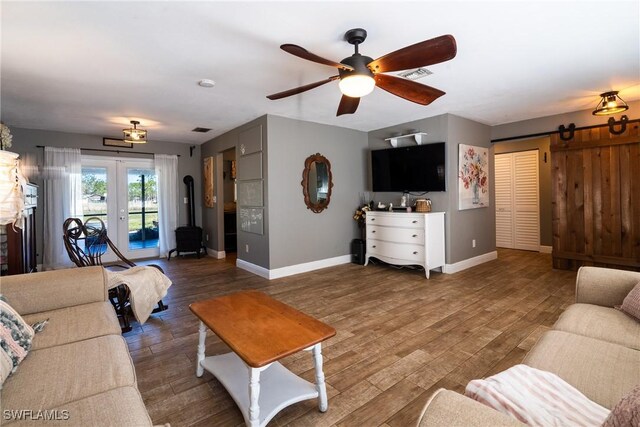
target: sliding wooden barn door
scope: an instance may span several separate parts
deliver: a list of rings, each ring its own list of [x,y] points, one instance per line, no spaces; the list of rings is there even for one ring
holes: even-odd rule
[[[620,135],[611,134],[608,126],[576,131],[574,137],[568,141],[563,141],[557,133],[551,136],[552,169],[553,231],[553,267],[563,269],[575,269],[582,265],[593,265],[636,270],[640,270],[640,141],[637,122],[628,124],[626,131]]]

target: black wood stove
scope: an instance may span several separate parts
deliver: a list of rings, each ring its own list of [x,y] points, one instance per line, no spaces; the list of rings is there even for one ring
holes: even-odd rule
[[[187,187],[188,203],[188,225],[179,227],[175,230],[176,236],[176,248],[169,251],[168,258],[169,261],[173,252],[177,252],[178,257],[182,253],[196,253],[198,258],[200,258],[201,251],[206,255],[206,249],[202,238],[203,232],[202,228],[195,225],[195,213],[194,190],[194,180],[192,176],[186,175],[183,180]]]

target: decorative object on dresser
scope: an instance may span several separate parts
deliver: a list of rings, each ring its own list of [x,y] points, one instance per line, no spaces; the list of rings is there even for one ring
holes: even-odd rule
[[[317,153],[308,157],[305,162],[301,184],[303,188],[304,201],[308,209],[315,213],[319,213],[328,208],[330,201],[333,185],[331,167],[329,160],[320,154]]]
[[[420,213],[408,213],[376,212],[372,211],[366,213],[366,248],[365,265],[367,265],[370,258],[374,257],[390,264],[399,265],[418,265],[424,267],[426,279],[430,278],[430,270],[440,267],[444,269],[445,261],[445,255],[444,212]]]
[[[181,252],[196,253],[199,259],[201,251],[206,255],[206,249],[202,239],[203,235],[202,228],[195,225],[195,213],[194,190],[194,180],[192,176],[186,175],[183,180],[187,187],[187,206],[188,210],[187,214],[188,222],[187,226],[178,227],[175,231],[176,233],[176,248],[169,251],[167,259],[170,260],[172,252],[179,256]]]
[[[459,144],[459,161],[458,180],[459,210],[489,207],[489,163],[488,148]]]

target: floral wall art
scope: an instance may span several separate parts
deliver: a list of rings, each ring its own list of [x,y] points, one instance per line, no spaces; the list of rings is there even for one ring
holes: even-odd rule
[[[487,207],[489,206],[489,163],[488,148],[459,144],[459,158],[458,181],[459,203],[459,210]]]

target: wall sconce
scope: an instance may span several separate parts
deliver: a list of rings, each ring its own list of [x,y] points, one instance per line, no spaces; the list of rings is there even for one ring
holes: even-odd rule
[[[601,116],[614,114],[622,112],[628,110],[628,106],[625,101],[621,99],[618,95],[618,91],[611,91],[600,94],[601,99],[592,114],[596,116]]]

